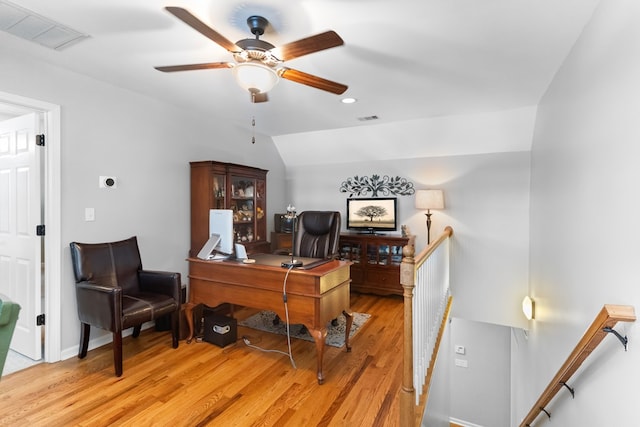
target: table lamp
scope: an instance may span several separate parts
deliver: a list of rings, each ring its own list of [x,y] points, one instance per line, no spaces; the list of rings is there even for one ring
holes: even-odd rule
[[[444,209],[443,190],[416,190],[415,207],[418,209],[426,209],[428,213],[424,214],[428,217],[426,221],[427,227],[427,246],[430,242],[431,209]]]

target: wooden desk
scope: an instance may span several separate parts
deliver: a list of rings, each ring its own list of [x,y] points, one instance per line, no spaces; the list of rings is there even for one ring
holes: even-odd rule
[[[258,254],[254,256],[260,263],[260,255],[268,256],[272,265],[257,264],[247,264],[231,261],[207,261],[189,257],[190,302],[187,306],[186,312],[190,330],[190,338],[193,338],[193,323],[192,308],[198,304],[205,304],[213,307],[223,303],[228,303],[273,311],[282,319],[286,319],[283,298],[283,284],[288,270],[273,262],[275,255]],[[350,262],[335,260],[308,270],[292,269],[286,280],[286,290],[290,323],[305,325],[315,341],[317,356],[317,377],[319,385],[324,382],[322,363],[327,331],[327,323],[342,313],[346,316],[345,344],[347,352],[350,352],[349,336],[352,320],[350,309]],[[283,261],[291,258],[282,256]]]

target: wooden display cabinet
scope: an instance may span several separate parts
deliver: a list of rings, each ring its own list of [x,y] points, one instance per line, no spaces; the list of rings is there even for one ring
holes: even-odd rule
[[[341,259],[352,261],[351,270],[351,289],[356,292],[371,293],[381,295],[403,295],[403,289],[400,283],[400,265],[402,261],[402,248],[409,243],[409,237],[382,235],[343,233],[340,237],[339,245]]]
[[[234,234],[236,242],[245,245],[248,253],[269,252],[266,218],[266,175],[268,171],[252,167],[214,161],[190,162],[191,170],[191,237],[190,256],[196,256],[209,237],[209,209],[231,209],[234,213]]]

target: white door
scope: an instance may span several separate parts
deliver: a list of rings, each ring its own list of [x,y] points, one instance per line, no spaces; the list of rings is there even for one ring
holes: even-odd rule
[[[42,358],[42,327],[36,325],[36,316],[41,313],[42,275],[42,237],[37,235],[36,228],[41,222],[41,188],[40,147],[36,147],[36,132],[39,127],[38,115],[30,114],[0,122],[0,292],[22,305],[11,345],[12,349],[36,361]]]

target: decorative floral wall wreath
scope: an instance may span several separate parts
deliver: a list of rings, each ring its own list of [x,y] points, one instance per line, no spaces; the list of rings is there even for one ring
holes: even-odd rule
[[[356,196],[368,196],[371,191],[371,197],[395,195],[413,195],[415,191],[413,183],[404,178],[398,176],[394,177],[390,177],[386,175],[382,177],[378,175],[372,175],[371,177],[361,176],[354,176],[343,181],[340,188],[340,192],[349,193],[349,197]]]

